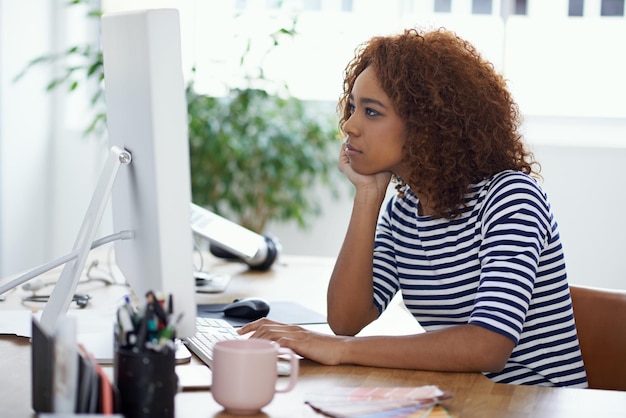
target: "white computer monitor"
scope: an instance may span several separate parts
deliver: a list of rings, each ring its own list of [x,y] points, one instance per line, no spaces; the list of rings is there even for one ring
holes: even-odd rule
[[[195,334],[196,304],[192,262],[193,242],[190,219],[191,190],[185,90],[182,68],[179,15],[176,9],[157,9],[104,14],[102,18],[102,39],[108,136],[110,143],[128,150],[132,156],[132,162],[119,170],[111,195],[114,231],[134,230],[134,239],[115,242],[115,261],[137,296],[142,298],[148,290],[173,295],[174,314],[184,313],[177,329],[178,336],[185,337]]]

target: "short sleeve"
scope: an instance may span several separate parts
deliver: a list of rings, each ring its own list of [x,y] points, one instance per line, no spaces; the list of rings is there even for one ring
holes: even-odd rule
[[[373,278],[374,302],[379,311],[379,314],[383,312],[393,297],[399,289],[399,284],[395,254],[395,248],[391,222],[394,202],[396,201],[396,196],[388,201],[384,211],[382,211],[377,227],[374,247],[373,262]]]
[[[510,338],[517,344],[519,340],[529,307],[537,273],[540,256],[546,245],[551,229],[551,212],[545,195],[533,179],[519,174],[504,176],[494,183],[488,193],[486,203],[483,207],[481,228],[483,239],[478,253],[481,266],[480,281],[476,298],[469,322],[492,330]]]

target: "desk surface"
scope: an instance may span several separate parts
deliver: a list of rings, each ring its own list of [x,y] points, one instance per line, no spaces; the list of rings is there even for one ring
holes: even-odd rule
[[[493,383],[479,373],[444,373],[352,366],[323,366],[308,360],[302,360],[298,384],[291,393],[277,394],[272,402],[264,408],[260,417],[323,417],[304,404],[305,394],[334,386],[417,386],[433,384],[454,395],[442,403],[453,416],[472,417],[529,417],[626,416],[626,392],[520,386]],[[267,273],[247,272],[245,266],[234,264],[220,264],[215,268],[234,274],[226,293],[198,295],[198,303],[224,303],[238,297],[258,296],[273,300],[292,300],[320,312],[325,312],[326,286],[334,260],[323,258],[295,257],[283,257],[280,263]],[[30,373],[30,345],[26,337],[0,336],[0,409],[2,417],[35,417],[31,408]],[[227,417],[220,406],[216,404],[209,391],[186,391],[176,395],[176,416],[185,418],[202,417]],[[395,334],[403,332],[419,332],[419,327],[397,303],[377,321],[364,330],[364,334]],[[94,309],[109,305],[128,291],[122,287],[112,286],[107,288],[91,289]],[[0,309],[14,309],[20,305],[20,289],[8,294],[6,302],[0,302]]]

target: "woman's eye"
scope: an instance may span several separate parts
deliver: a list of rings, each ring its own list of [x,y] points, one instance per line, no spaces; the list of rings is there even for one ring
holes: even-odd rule
[[[375,110],[370,108],[366,108],[365,111],[368,116],[377,116],[381,114]]]
[[[364,112],[366,116],[370,117],[374,117],[382,115],[377,111],[371,108],[365,107],[362,111]],[[352,115],[356,112],[356,106],[351,103],[347,106],[349,114]]]

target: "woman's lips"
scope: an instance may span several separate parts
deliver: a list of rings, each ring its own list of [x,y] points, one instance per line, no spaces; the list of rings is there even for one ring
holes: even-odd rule
[[[362,153],[358,150],[348,143],[347,143],[345,148],[345,152],[348,157],[354,156]]]

